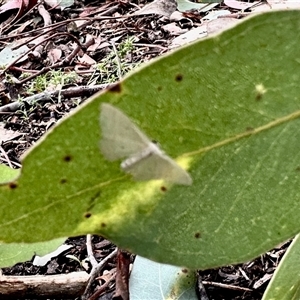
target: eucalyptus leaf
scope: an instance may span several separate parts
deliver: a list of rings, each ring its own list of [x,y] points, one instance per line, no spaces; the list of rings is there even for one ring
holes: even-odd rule
[[[202,269],[249,260],[299,232],[300,168],[300,108],[299,93],[300,65],[298,41],[300,37],[300,11],[283,11],[258,15],[221,34],[195,43],[177,50],[139,69],[122,81],[103,93],[95,95],[82,107],[61,122],[28,152],[24,159],[21,177],[12,185],[0,186],[0,239],[5,242],[34,242],[68,236],[90,233],[103,235],[121,247],[148,258],[164,263]],[[160,180],[136,182],[120,169],[120,161],[108,162],[98,148],[103,134],[99,125],[100,106],[102,102],[111,103],[124,113],[148,136],[160,143],[162,149],[194,178],[191,186],[174,185]]]
[[[142,299],[147,300],[158,299],[194,300],[198,299],[196,292],[196,272],[191,270],[174,266],[154,262],[139,256],[136,256],[130,276],[129,284],[130,298],[132,300],[138,300]]]
[[[0,164],[0,184],[11,182],[15,179],[20,175],[20,170],[18,169],[13,169],[3,164]]]
[[[45,242],[29,243],[31,244],[25,243],[14,243],[6,244],[0,243],[0,267],[8,267],[13,265],[19,262],[23,262],[31,260],[34,256],[38,254],[42,256],[47,254],[55,249],[64,242],[67,238],[60,238]]]
[[[271,281],[268,286],[265,292],[262,300],[275,300],[279,299],[283,300],[298,299],[300,298],[300,271],[299,273],[300,265],[300,238],[299,233],[294,239],[292,243],[284,255],[273,276]]]

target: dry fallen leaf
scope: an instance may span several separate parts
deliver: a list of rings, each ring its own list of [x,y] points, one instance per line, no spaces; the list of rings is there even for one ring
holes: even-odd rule
[[[176,12],[177,4],[175,0],[156,0],[146,5],[140,10],[135,12],[134,15],[152,14],[163,15],[169,17],[175,10]]]
[[[16,131],[10,130],[4,128],[5,124],[4,123],[0,123],[0,144],[2,144],[4,142],[11,140],[20,136],[24,134]]]

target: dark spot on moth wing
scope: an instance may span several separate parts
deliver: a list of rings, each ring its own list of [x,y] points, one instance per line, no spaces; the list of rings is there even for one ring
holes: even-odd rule
[[[175,76],[175,80],[178,82],[181,82],[183,79],[183,75],[182,74],[178,74]]]
[[[71,155],[68,155],[64,156],[63,160],[66,162],[70,162],[72,160],[72,156]]]
[[[112,86],[108,88],[108,91],[114,93],[121,93],[122,90],[121,85],[120,83],[116,83],[118,84],[113,84]]]
[[[166,192],[167,190],[168,189],[164,186],[160,186],[162,187],[160,188],[162,192]]]
[[[66,178],[62,178],[60,181],[61,184],[65,184],[67,181],[67,179]]]
[[[201,236],[200,232],[196,232],[194,236],[194,237],[198,239],[198,238],[202,237]]]
[[[17,188],[18,187],[17,183],[13,182],[12,182],[10,183],[9,184],[9,188],[12,189],[12,190]]]
[[[89,218],[93,215],[89,212],[86,212],[84,215],[84,218]]]

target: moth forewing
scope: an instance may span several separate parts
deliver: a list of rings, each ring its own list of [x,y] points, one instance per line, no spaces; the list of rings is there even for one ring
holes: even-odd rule
[[[133,155],[141,151],[146,148],[151,142],[143,132],[122,112],[118,109],[107,103],[102,103],[101,106],[100,121],[100,125],[102,133],[102,138],[100,142],[100,149],[102,153],[106,159],[112,161]]]
[[[132,174],[133,178],[141,181],[145,180],[160,179],[179,184],[188,185],[192,184],[192,179],[188,173],[176,163],[173,159],[168,156],[154,143],[121,111],[108,103],[101,103],[100,125],[102,130],[102,138],[100,142],[100,148],[105,158],[111,161],[126,157],[129,157],[121,163],[121,169],[126,172]]]

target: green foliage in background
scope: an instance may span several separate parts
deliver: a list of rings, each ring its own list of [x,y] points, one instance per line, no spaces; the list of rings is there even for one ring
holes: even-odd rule
[[[273,276],[271,281],[268,286],[266,292],[264,293],[263,300],[275,300],[280,299],[282,300],[299,299],[300,295],[300,274],[299,270],[300,254],[300,244],[299,233],[293,241],[289,247],[277,268]]]
[[[20,243],[0,244],[0,263],[1,267],[6,267],[11,265],[17,262],[30,261],[33,257],[35,255],[43,256],[54,250],[66,240],[66,238],[59,238],[49,241],[45,242],[29,243]]]

